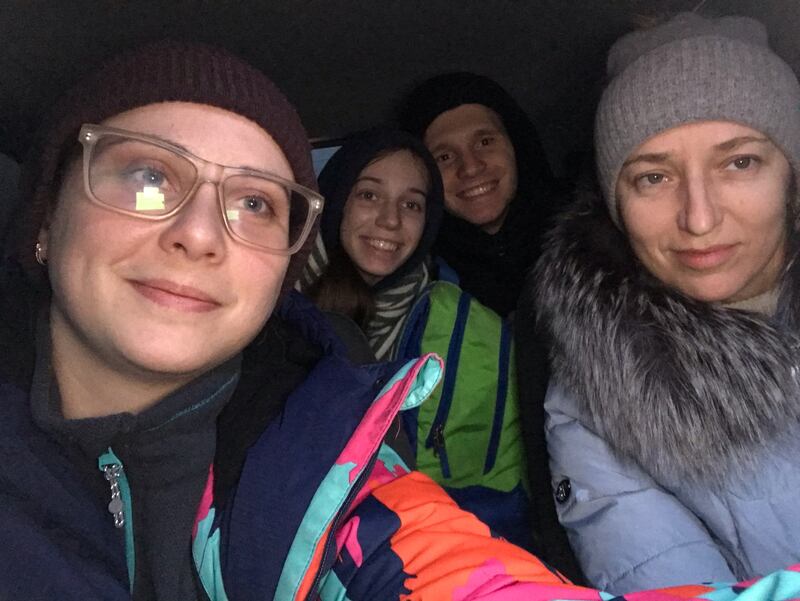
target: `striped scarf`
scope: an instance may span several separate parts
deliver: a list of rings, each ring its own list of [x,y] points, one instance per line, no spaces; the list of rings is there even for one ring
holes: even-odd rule
[[[378,361],[392,359],[399,341],[399,336],[414,302],[430,280],[429,270],[424,260],[419,266],[404,276],[392,287],[377,293],[375,299],[375,314],[364,329],[370,346]],[[321,276],[328,264],[328,260],[322,237],[318,236],[302,276],[296,285],[297,290],[307,291]]]
[[[392,287],[377,293],[375,300],[375,313],[366,326],[365,332],[370,346],[379,361],[391,359],[395,353],[403,327],[415,301],[430,281],[430,275],[426,263],[422,262],[419,266],[404,276]]]
[[[328,259],[327,254],[321,234],[318,233],[304,269],[299,280],[295,284],[295,289],[301,292],[306,292],[319,280],[328,264]]]

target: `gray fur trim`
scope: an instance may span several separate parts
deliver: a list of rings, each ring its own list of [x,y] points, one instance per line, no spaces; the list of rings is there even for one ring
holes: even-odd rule
[[[796,364],[800,342],[796,334],[799,314],[800,261],[794,261],[785,276],[775,319],[696,301],[664,286],[644,269],[633,254],[624,235],[611,221],[599,193],[584,194],[559,220],[546,239],[545,250],[528,282],[534,289],[539,325],[550,335],[553,378],[578,398],[596,430],[621,454],[634,460],[661,482],[681,479],[718,485],[735,473],[744,473],[756,448],[769,443],[800,421],[800,401]]]

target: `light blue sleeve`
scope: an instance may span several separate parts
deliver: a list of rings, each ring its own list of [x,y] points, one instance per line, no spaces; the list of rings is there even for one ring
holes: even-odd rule
[[[563,480],[569,480],[571,490],[566,499],[556,503],[560,521],[567,530],[570,542],[586,576],[593,586],[616,594],[683,584],[707,582],[732,582],[736,580],[723,556],[701,521],[673,495],[666,491],[635,463],[618,457],[604,440],[578,419],[580,413],[576,402],[556,385],[550,385],[545,403],[547,415],[546,431],[554,491]]]

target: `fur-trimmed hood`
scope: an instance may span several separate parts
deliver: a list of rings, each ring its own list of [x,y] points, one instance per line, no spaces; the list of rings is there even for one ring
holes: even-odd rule
[[[718,485],[753,462],[753,450],[774,440],[800,421],[800,389],[797,368],[800,346],[798,323],[800,312],[800,261],[792,261],[782,281],[777,315],[773,318],[693,300],[666,286],[649,274],[632,252],[626,237],[611,221],[601,197],[595,192],[580,192],[574,205],[557,220],[545,243],[545,250],[528,281],[533,288],[540,328],[550,336],[553,379],[577,398],[591,426],[622,454],[636,461],[658,480],[684,480]]]

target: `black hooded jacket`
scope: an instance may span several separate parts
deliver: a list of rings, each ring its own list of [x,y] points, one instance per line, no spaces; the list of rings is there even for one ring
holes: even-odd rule
[[[500,230],[494,234],[488,234],[479,227],[449,213],[445,213],[433,251],[448,263],[458,274],[461,287],[502,316],[507,316],[515,310],[527,270],[534,264],[540,253],[540,239],[550,217],[563,195],[559,184],[553,175],[534,126],[526,114],[503,88],[487,77],[465,72],[441,74],[420,84],[407,96],[399,114],[399,125],[421,139],[434,119],[444,112],[465,104],[480,104],[494,111],[501,119],[515,151],[518,175],[517,193],[510,203],[509,212]]]

